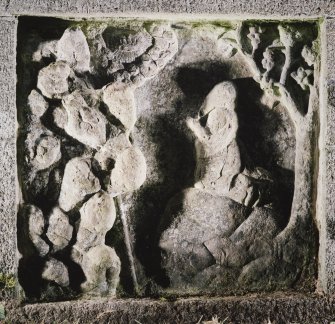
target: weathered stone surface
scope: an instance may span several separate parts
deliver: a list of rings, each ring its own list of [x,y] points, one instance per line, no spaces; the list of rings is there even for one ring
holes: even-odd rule
[[[161,20],[153,21],[120,19],[90,22],[55,20],[55,32],[42,21],[43,32],[30,26],[26,17],[27,31],[20,31],[22,45],[34,62],[21,58],[18,63],[21,70],[34,72],[30,77],[26,71],[21,83],[24,108],[38,76],[38,88],[48,106],[43,114],[43,103],[34,116],[30,108],[20,114],[20,132],[32,134],[31,143],[38,143],[42,137],[53,136],[59,141],[61,157],[50,161],[46,169],[39,169],[31,164],[25,151],[18,158],[26,162],[23,173],[30,181],[20,181],[25,200],[40,207],[47,217],[55,207],[66,213],[77,227],[70,239],[56,244],[49,237],[52,257],[64,261],[69,271],[69,290],[88,296],[116,295],[116,288],[138,291],[142,294],[197,294],[202,293],[229,294],[290,288],[314,290],[314,273],[315,237],[313,233],[313,211],[317,137],[315,124],[318,119],[319,91],[319,57],[314,55],[320,46],[318,23],[314,21],[197,21]],[[50,283],[45,287],[39,283],[37,274],[35,298],[64,298],[69,292]],[[59,73],[57,65],[63,66],[70,73]],[[22,279],[28,274],[28,266],[22,268]],[[31,146],[31,159],[35,156],[35,146]],[[181,200],[167,203],[174,196]],[[113,198],[119,203],[116,211]],[[161,232],[157,229],[162,217]],[[160,251],[165,259],[160,263]],[[117,211],[119,217],[113,228]],[[191,155],[195,145],[196,156]]]
[[[59,209],[60,208],[55,207],[51,212],[49,216],[48,225],[48,229],[46,234],[48,238],[53,245],[53,251],[56,252],[64,248],[68,245],[70,240],[71,240],[72,236],[73,229],[69,222],[68,216]]]
[[[198,119],[188,119],[188,125],[195,135],[196,141],[195,143],[197,164],[195,174],[195,187],[207,190],[212,190],[221,195],[227,194],[231,190],[233,179],[241,172],[242,164],[239,147],[236,141],[238,125],[237,115],[235,111],[236,107],[236,91],[233,84],[229,82],[225,82],[215,86],[213,90],[208,94],[200,110]],[[205,119],[205,128],[201,125]]]
[[[261,168],[257,168],[251,171],[246,170],[238,174],[234,180],[234,183],[229,190],[226,195],[232,199],[248,207],[252,207],[268,205],[271,206],[274,202],[273,200],[276,194],[276,189],[274,185],[274,180],[269,172]]]
[[[38,91],[34,90],[32,90],[28,98],[28,104],[33,115],[34,115],[39,118],[45,113],[48,108],[49,105],[48,104],[44,98]]]
[[[139,31],[134,31],[128,30],[122,31],[122,30],[113,30],[109,33],[107,29],[103,34],[105,42],[107,46],[111,51],[113,53],[111,57],[113,61],[117,61],[121,63],[130,63],[143,54],[148,48],[152,46],[152,38],[150,34],[144,29]],[[123,31],[126,34],[123,36]]]
[[[42,278],[46,280],[54,282],[60,285],[61,286],[65,287],[69,285],[69,276],[68,271],[66,267],[63,263],[58,260],[51,258],[46,263],[42,273]]]
[[[8,276],[16,276],[18,264],[17,251],[17,192],[16,179],[17,175],[16,150],[16,74],[16,51],[17,21],[17,17],[1,17],[0,22],[0,39],[2,46],[1,53],[0,76],[0,87],[1,91],[0,98],[0,148],[1,152],[0,159],[0,176],[1,180],[0,193],[0,213],[1,217],[0,226],[0,272]],[[15,298],[15,289],[10,289],[1,289],[0,294],[0,299]]]
[[[61,146],[60,139],[54,135],[54,133],[47,129],[41,122],[39,118],[34,118],[29,126],[29,130],[26,136],[24,146],[27,156],[25,163],[27,163],[32,170],[31,174],[35,171],[47,169],[60,160],[61,156],[61,152],[60,147]]]
[[[119,86],[114,84],[110,84],[103,91],[103,100],[108,107],[110,113],[121,122],[127,132],[128,132],[133,128],[136,121],[136,107],[134,95],[133,90],[129,87],[122,85]]]
[[[43,42],[39,44],[37,50],[33,53],[32,58],[32,60],[36,62],[40,62],[43,58],[55,58],[57,50],[56,49],[57,45],[57,41],[46,41],[48,42]]]
[[[326,67],[325,84],[327,88],[327,104],[320,105],[320,133],[322,139],[320,143],[320,172],[318,186],[318,193],[319,191],[317,206],[318,211],[317,215],[320,228],[319,271],[319,280],[320,288],[324,291],[332,294],[335,290],[335,270],[334,258],[335,254],[334,233],[334,221],[335,209],[334,192],[335,188],[334,183],[335,176],[334,161],[335,134],[333,125],[335,121],[334,106],[334,93],[335,63],[333,59],[335,52],[335,30],[334,17],[325,21],[325,29],[326,45],[325,50],[327,54]]]
[[[62,121],[57,122],[60,127],[64,123],[64,129],[68,134],[84,144],[96,148],[102,145],[106,142],[106,132],[107,120],[105,116],[98,110],[97,105],[98,103],[97,94],[93,91],[86,93],[82,93],[76,90],[64,98],[62,102],[68,116]],[[89,97],[85,101],[85,96]]]
[[[89,249],[88,252],[83,255],[82,263],[81,263],[85,274],[86,280],[81,287],[83,291],[88,296],[105,296],[114,297],[116,293],[116,289],[119,282],[119,276],[121,269],[121,263],[113,248],[105,245],[99,245]]]
[[[249,289],[265,289],[277,275],[277,285],[291,285],[297,275],[299,267],[303,267],[302,255],[308,255],[308,244],[304,242],[305,246],[298,247],[297,238],[299,234],[295,233],[296,237],[281,231],[282,217],[278,212],[277,194],[274,180],[269,172],[256,166],[244,150],[243,144],[239,138],[239,123],[237,111],[237,91],[233,83],[227,81],[218,84],[210,91],[199,111],[198,117],[187,121],[189,127],[195,136],[196,159],[197,163],[195,173],[194,186],[198,196],[211,194],[216,199],[231,199],[236,201],[238,207],[233,208],[228,204],[219,209],[207,198],[202,202],[199,198],[189,203],[189,210],[185,209],[184,204],[188,203],[188,190],[180,195],[181,205],[177,211],[169,207],[165,213],[165,224],[160,242],[163,253],[163,266],[167,273],[173,293],[181,293],[181,288],[186,288],[186,294],[204,292],[217,292],[224,287],[226,291],[232,292],[249,287]],[[287,48],[287,57],[295,43],[294,36],[298,34],[297,30],[279,26],[279,34],[283,33],[282,42]],[[294,210],[301,202],[294,201],[291,217],[297,217],[307,228],[311,226],[310,209],[305,207],[294,214]],[[260,27],[249,27],[247,38],[251,39],[252,53],[258,48],[262,31]],[[206,214],[205,210],[199,210],[199,204],[214,206],[215,212],[221,216],[221,220],[210,214],[208,223],[204,224],[198,218]],[[301,137],[305,142],[302,147],[297,147],[297,156],[303,152],[308,155],[310,134],[297,134],[297,142]],[[287,102],[290,95],[285,89],[284,101],[290,111],[293,121],[300,116],[291,100]],[[312,185],[309,178],[311,169],[306,168],[303,173],[305,188],[308,192]],[[313,101],[306,119],[311,118],[316,105]],[[232,227],[230,232],[220,225],[222,221]],[[231,224],[230,215],[234,215],[240,222]],[[243,206],[247,207],[245,213],[235,210]],[[287,78],[285,70],[279,78],[283,79]],[[278,257],[277,250],[284,250],[283,255]],[[296,195],[300,194],[301,188],[296,188]],[[292,259],[295,250],[298,258]],[[281,269],[274,267],[276,263],[280,264]],[[265,78],[263,87],[269,81]],[[291,243],[288,249],[287,240]],[[257,206],[267,206],[261,209]],[[289,238],[284,239],[285,233]],[[235,233],[232,232],[239,226]],[[261,227],[264,231],[258,231]]]
[[[119,155],[121,154],[127,149],[131,147],[131,144],[129,140],[129,136],[125,133],[121,133],[115,137],[113,137],[107,140],[105,144],[101,147],[94,157],[99,163],[102,170],[108,171],[112,168],[111,163],[116,160]]]
[[[41,138],[36,146],[36,154],[32,162],[36,167],[39,171],[40,170],[46,169],[55,163],[61,158],[60,145],[60,141],[58,138],[51,136],[46,136]]]
[[[196,189],[189,189],[184,192],[172,202],[165,213],[165,219],[172,221],[162,235],[159,244],[164,252],[163,266],[167,270],[171,283],[171,287],[187,287],[187,292],[192,291],[192,284],[196,287],[200,286],[205,282],[209,285],[206,275],[196,277],[195,281],[193,279],[196,275],[216,263],[215,262],[213,255],[206,245],[206,242],[218,237],[229,237],[234,231],[248,216],[248,209],[241,205],[226,197],[216,196],[206,192]],[[180,207],[180,199],[183,203]],[[191,283],[189,287],[186,283]]]
[[[100,187],[99,179],[95,177],[91,170],[91,160],[87,158],[74,158],[68,162],[65,168],[64,176],[63,180],[60,194],[59,199],[59,205],[64,211],[68,211],[74,208],[79,203],[83,201],[87,196],[87,195],[92,194],[100,190],[101,186]]]
[[[68,79],[71,73],[71,69],[70,69],[69,65],[61,61],[57,61],[40,70],[38,77],[37,87],[41,90],[42,94],[48,98],[53,99],[60,99],[69,92],[69,86]]]
[[[117,157],[115,161],[115,165],[111,172],[111,177],[109,191],[114,196],[125,193],[133,191],[137,189],[142,185],[146,178],[146,163],[143,154],[137,147],[132,147],[125,150]]]
[[[36,253],[41,256],[45,256],[49,251],[49,246],[41,236],[44,232],[45,228],[45,223],[44,216],[42,212],[38,207],[31,205],[25,205],[21,207],[20,221],[21,246],[22,253],[28,256],[32,254]],[[32,242],[34,249],[30,249],[30,245]]]
[[[65,2],[57,1],[51,5],[46,3],[37,1],[29,5],[18,0],[11,0],[8,6],[5,2],[1,4],[1,12],[5,15],[28,14],[36,13],[47,14],[55,16],[63,15],[71,17],[78,15],[83,16],[89,16],[101,14],[104,16],[108,15],[126,13],[130,14],[135,12],[142,13],[177,13],[200,14],[224,14],[239,15],[247,13],[251,15],[263,15],[275,17],[282,16],[296,16],[300,17],[317,16],[333,16],[335,11],[335,7],[332,2],[307,0],[297,3],[293,0],[285,1],[270,2],[263,0],[258,0],[252,3],[243,0],[237,3],[232,1],[228,1],[223,3],[208,1],[194,1],[190,3],[185,0],[176,0],[162,3],[151,0],[147,1],[142,0],[135,3],[130,3],[124,0],[120,1],[109,1],[105,0],[99,3],[89,3],[83,0],[79,1],[70,0]]]
[[[274,215],[271,209],[262,207],[260,208],[255,208],[245,221],[236,229],[226,242],[220,242],[219,245],[215,244],[217,240],[205,242],[206,247],[208,248],[215,258],[220,264],[226,264],[232,266],[240,266],[247,263],[250,259],[254,259],[270,250],[271,242],[275,236],[279,233],[278,219],[278,215]],[[236,261],[237,258],[238,264]]]
[[[108,299],[88,301],[69,301],[54,303],[27,304],[21,307],[15,303],[6,303],[7,320],[17,323],[24,323],[28,320],[49,323],[57,322],[62,323],[79,321],[83,323],[99,323],[103,321],[113,323],[130,323],[134,321],[153,323],[193,323],[210,321],[216,318],[221,322],[225,320],[229,323],[266,323],[270,321],[276,323],[301,323],[305,322],[314,323],[331,323],[335,316],[335,303],[333,298],[321,296],[314,294],[278,294],[240,296],[221,298],[215,297],[179,299],[172,301],[167,301],[144,299],[108,300]]]
[[[105,245],[105,238],[107,231],[111,229],[115,220],[116,212],[112,196],[106,193],[97,193],[84,204],[80,210],[80,219],[78,222],[77,239],[76,243],[73,247],[72,254],[73,259],[80,264],[85,275],[85,281],[81,286],[82,292],[88,296],[96,296],[107,295],[112,297],[115,296],[117,286],[119,282],[119,277],[121,266],[120,261],[113,248]]]
[[[77,240],[76,247],[80,250],[85,251],[91,247],[104,244],[105,236],[108,230],[112,228],[116,217],[116,212],[114,202],[112,196],[106,193],[97,193],[92,197],[81,207],[80,212],[80,220],[78,221]]]
[[[83,73],[90,70],[90,53],[88,45],[85,36],[80,28],[72,28],[65,31],[63,35],[60,39],[57,44],[57,60],[64,61],[68,63],[73,70],[79,73]]]

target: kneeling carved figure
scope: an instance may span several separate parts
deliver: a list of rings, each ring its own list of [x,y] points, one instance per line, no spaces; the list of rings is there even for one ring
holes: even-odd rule
[[[187,124],[195,138],[196,164],[194,188],[188,188],[171,199],[165,211],[162,226],[162,233],[159,244],[163,254],[163,266],[169,278],[172,289],[184,289],[185,293],[204,292],[222,292],[222,288],[232,289],[247,279],[249,267],[255,262],[261,262],[262,258],[270,252],[273,239],[280,231],[279,223],[280,219],[274,208],[276,185],[269,172],[259,167],[254,166],[244,151],[237,137],[238,127],[238,119],[236,111],[237,90],[232,82],[222,82],[214,87],[207,96],[196,119],[188,119]]]

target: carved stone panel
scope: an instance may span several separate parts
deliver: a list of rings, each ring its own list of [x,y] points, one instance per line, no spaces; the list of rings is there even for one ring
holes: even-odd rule
[[[319,120],[320,42],[318,21],[176,21],[125,19],[76,21],[45,18],[21,18],[18,34],[18,112],[19,134],[17,142],[19,180],[21,195],[18,214],[19,281],[28,300],[54,300],[81,297],[215,294],[222,295],[289,289],[310,291],[315,289],[317,244],[317,229],[314,210]]]

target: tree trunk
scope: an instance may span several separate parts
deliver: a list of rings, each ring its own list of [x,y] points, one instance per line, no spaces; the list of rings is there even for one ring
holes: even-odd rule
[[[315,227],[313,216],[315,212],[316,173],[318,160],[317,151],[317,139],[319,126],[318,115],[317,111],[319,106],[317,88],[313,87],[311,90],[308,110],[307,114],[295,121],[296,148],[295,159],[295,170],[294,193],[290,218],[288,223],[284,230],[276,237],[275,242],[274,251],[279,261],[283,261],[294,266],[299,273],[307,267],[310,269],[315,267],[312,259],[316,252],[317,245]]]

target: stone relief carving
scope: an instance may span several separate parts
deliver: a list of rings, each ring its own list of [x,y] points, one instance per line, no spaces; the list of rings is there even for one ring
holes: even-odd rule
[[[225,289],[232,291],[240,289],[270,289],[274,286],[288,287],[296,281],[308,267],[313,267],[311,236],[313,238],[313,164],[316,156],[314,142],[317,134],[318,87],[319,69],[316,49],[318,44],[310,29],[297,25],[262,26],[245,23],[237,27],[233,41],[230,35],[224,36],[242,55],[253,72],[253,77],[274,102],[279,102],[285,107],[294,126],[296,139],[294,192],[290,217],[285,227],[281,226],[283,217],[278,210],[276,179],[267,171],[254,165],[246,155],[241,153],[243,145],[238,138],[238,118],[236,112],[236,98],[238,94],[233,82],[224,82],[215,86],[207,96],[196,119],[189,119],[187,124],[195,136],[196,164],[193,188],[187,189],[172,200],[164,216],[171,222],[163,232],[159,242],[164,254],[163,266],[166,270],[173,288],[186,289],[186,293],[199,292],[219,292]]]
[[[80,293],[86,296],[115,296],[121,268],[120,259],[113,248],[105,244],[106,233],[113,227],[117,213],[114,201],[122,204],[120,195],[137,190],[146,179],[146,162],[141,150],[132,143],[130,136],[137,118],[134,90],[156,75],[177,52],[177,39],[169,26],[152,24],[149,30],[110,30],[107,24],[101,24],[97,27],[88,28],[85,35],[80,27],[70,27],[66,29],[60,39],[40,43],[31,58],[41,66],[38,72],[36,88],[31,91],[27,99],[28,113],[26,117],[27,129],[23,132],[24,146],[24,164],[21,177],[23,202],[20,207],[19,221],[22,232],[19,236],[20,249],[22,254],[21,267],[29,274],[26,263],[38,262],[40,275],[45,282],[37,293],[26,292],[33,297],[52,298]],[[74,264],[80,267],[83,279],[75,292],[71,283],[68,267]],[[101,79],[105,80],[106,85],[100,86]],[[47,60],[52,61],[45,66]]]
[[[32,36],[33,41],[24,41],[31,54],[23,68],[21,86],[27,96],[20,99],[18,153],[19,177],[22,195],[18,216],[20,261],[20,281],[29,299],[60,299],[78,296],[115,296],[122,280],[131,280],[136,295],[213,293],[225,294],[290,288],[296,285],[309,289],[314,273],[315,233],[313,216],[314,172],[318,126],[319,41],[316,23],[294,23],[266,22],[185,23],[135,22],[68,22],[55,37]],[[115,243],[121,234],[123,244]]]

